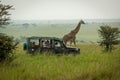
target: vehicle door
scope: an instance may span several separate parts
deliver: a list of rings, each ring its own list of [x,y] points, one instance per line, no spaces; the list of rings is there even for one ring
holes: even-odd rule
[[[47,52],[51,50],[51,40],[49,39],[41,39],[40,42],[40,51],[47,51]]]
[[[54,49],[55,53],[63,53],[65,51],[65,47],[63,46],[62,42],[58,40],[54,40]]]

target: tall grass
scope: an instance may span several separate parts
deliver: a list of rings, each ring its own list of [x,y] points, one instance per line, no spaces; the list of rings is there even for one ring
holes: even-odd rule
[[[15,58],[11,63],[7,64],[0,64],[0,80],[120,80],[120,46],[116,49],[111,53],[103,52],[101,48],[97,45],[93,44],[81,44],[77,46],[80,47],[81,51],[81,53],[80,54],[75,56],[71,55],[60,55],[62,56],[52,55],[40,54],[34,55],[26,54],[26,52],[22,50],[22,48],[20,45],[19,47],[16,51]]]

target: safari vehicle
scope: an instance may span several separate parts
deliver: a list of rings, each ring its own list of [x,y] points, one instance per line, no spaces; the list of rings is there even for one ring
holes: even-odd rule
[[[74,53],[75,54],[80,53],[80,49],[78,48],[74,48],[65,46],[62,40],[58,38],[52,37],[28,37],[26,43],[24,43],[24,45],[23,49],[27,51],[28,53],[32,53],[33,54],[38,51],[41,53],[45,51],[50,51],[56,53]]]

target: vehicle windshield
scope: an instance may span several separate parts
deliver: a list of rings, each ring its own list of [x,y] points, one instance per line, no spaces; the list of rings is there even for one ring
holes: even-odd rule
[[[30,45],[39,45],[39,39],[30,39]]]

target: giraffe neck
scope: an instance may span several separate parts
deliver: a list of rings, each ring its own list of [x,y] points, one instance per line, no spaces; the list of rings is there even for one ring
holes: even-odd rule
[[[74,30],[72,31],[77,34],[80,29],[81,23],[80,22]]]

